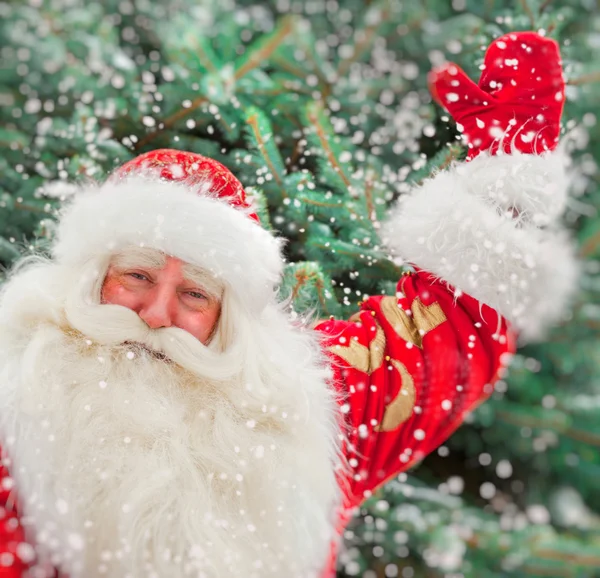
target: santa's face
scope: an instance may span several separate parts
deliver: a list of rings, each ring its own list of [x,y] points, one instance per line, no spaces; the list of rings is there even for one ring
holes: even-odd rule
[[[156,253],[150,258],[143,254],[136,259],[125,259],[121,256],[116,258],[110,265],[102,287],[101,299],[102,303],[119,305],[132,309],[152,329],[167,327],[177,327],[186,331],[204,344],[208,342],[216,326],[220,312],[220,301],[217,288],[211,287],[206,278],[199,278],[198,272],[177,258]]]

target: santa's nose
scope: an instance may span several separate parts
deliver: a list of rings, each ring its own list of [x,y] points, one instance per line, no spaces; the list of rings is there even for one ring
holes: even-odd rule
[[[148,301],[143,306],[138,312],[139,317],[152,329],[156,329],[164,327],[170,327],[174,324],[171,300],[165,296],[161,296]]]

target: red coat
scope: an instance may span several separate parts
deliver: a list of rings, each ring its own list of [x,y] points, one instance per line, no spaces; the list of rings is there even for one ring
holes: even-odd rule
[[[342,407],[346,420],[345,454],[352,473],[341,481],[345,499],[344,507],[340,515],[340,534],[355,509],[382,484],[416,464],[445,441],[461,424],[465,415],[490,395],[498,379],[516,347],[516,336],[509,328],[507,322],[489,307],[464,294],[455,299],[453,289],[426,272],[417,269],[417,273],[402,277],[397,286],[397,297],[387,296],[370,297],[361,305],[361,310],[347,321],[329,320],[316,327],[326,334],[325,345],[334,362],[336,384],[343,396]],[[334,575],[336,552],[334,547],[325,576]]]
[[[453,289],[424,271],[417,270],[416,274],[404,275],[397,285],[397,296],[378,296],[367,298],[360,310],[347,321],[332,319],[321,323],[315,328],[323,334],[323,346],[331,357],[334,370],[334,385],[340,392],[341,409],[345,420],[345,436],[344,453],[351,473],[340,476],[344,502],[339,521],[340,534],[356,507],[380,485],[415,464],[445,441],[462,422],[465,414],[490,395],[502,369],[515,349],[515,339],[506,322],[494,310],[465,294],[455,298]],[[27,548],[16,505],[16,497],[8,471],[10,464],[5,456],[0,476],[0,578],[20,578],[30,565],[31,548]],[[335,572],[335,550],[334,546],[325,576]]]

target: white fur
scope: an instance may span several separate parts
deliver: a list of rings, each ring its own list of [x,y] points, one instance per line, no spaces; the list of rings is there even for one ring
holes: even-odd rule
[[[564,207],[566,198],[564,168],[550,153],[542,157],[505,155],[493,158],[481,156],[468,163],[456,163],[399,199],[382,228],[383,242],[408,261],[444,279],[454,286],[495,309],[519,330],[521,343],[543,338],[548,328],[562,319],[577,288],[579,269],[575,256],[575,248],[568,234],[556,221]],[[513,209],[520,212],[515,219]]]
[[[559,219],[566,207],[568,196],[568,179],[566,170],[569,160],[568,155],[560,148],[553,152],[548,152],[541,155],[524,154],[515,149],[511,154],[503,154],[490,155],[483,152],[469,162],[455,164],[453,168],[466,186],[465,191],[474,196],[488,199],[495,205],[504,211],[510,211],[513,207],[518,211],[520,218],[537,226],[545,226]]]
[[[225,358],[233,346],[242,360],[232,368],[220,367],[217,353],[176,328],[148,330],[132,311],[118,306],[98,305],[98,289],[108,265],[105,256],[88,260],[84,268],[40,261],[20,268],[3,289],[0,301],[0,442],[9,453],[27,530],[43,562],[53,561],[71,578],[124,577],[303,577],[316,577],[323,567],[334,532],[339,490],[335,475],[339,462],[339,414],[332,390],[326,386],[331,373],[313,331],[292,324],[272,297],[258,318],[248,314],[234,292],[226,293],[228,324],[235,326],[235,336],[225,330],[220,341]],[[121,344],[126,335],[176,360],[168,364],[142,348]]]
[[[200,196],[196,189],[174,182],[166,182],[143,176],[133,176],[120,180],[110,180],[99,186],[92,185],[79,191],[67,206],[59,222],[53,253],[58,262],[75,267],[82,266],[91,257],[101,257],[132,245],[151,247],[205,269],[217,277],[224,279],[242,299],[247,310],[257,314],[267,304],[274,287],[279,283],[284,263],[280,253],[282,240],[274,237],[240,209],[231,207],[224,201],[211,197],[210,184],[205,183],[206,193]]]

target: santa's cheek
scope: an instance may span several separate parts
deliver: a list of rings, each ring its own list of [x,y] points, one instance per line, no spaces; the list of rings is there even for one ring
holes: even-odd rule
[[[102,303],[122,305],[128,307],[132,307],[135,300],[135,296],[130,289],[125,286],[116,279],[107,279],[104,284],[101,293]]]
[[[197,339],[202,341],[204,336],[204,329],[202,325],[196,322],[191,322],[188,320],[184,320],[182,323],[178,324],[178,327],[186,331]]]
[[[188,318],[186,319],[182,319],[178,325],[181,329],[183,329],[203,343],[206,342],[211,333],[212,327],[210,320],[205,318],[197,319],[192,319]]]
[[[205,344],[213,333],[218,320],[218,314],[214,314],[207,317],[204,321],[202,332],[202,335],[200,339]]]

